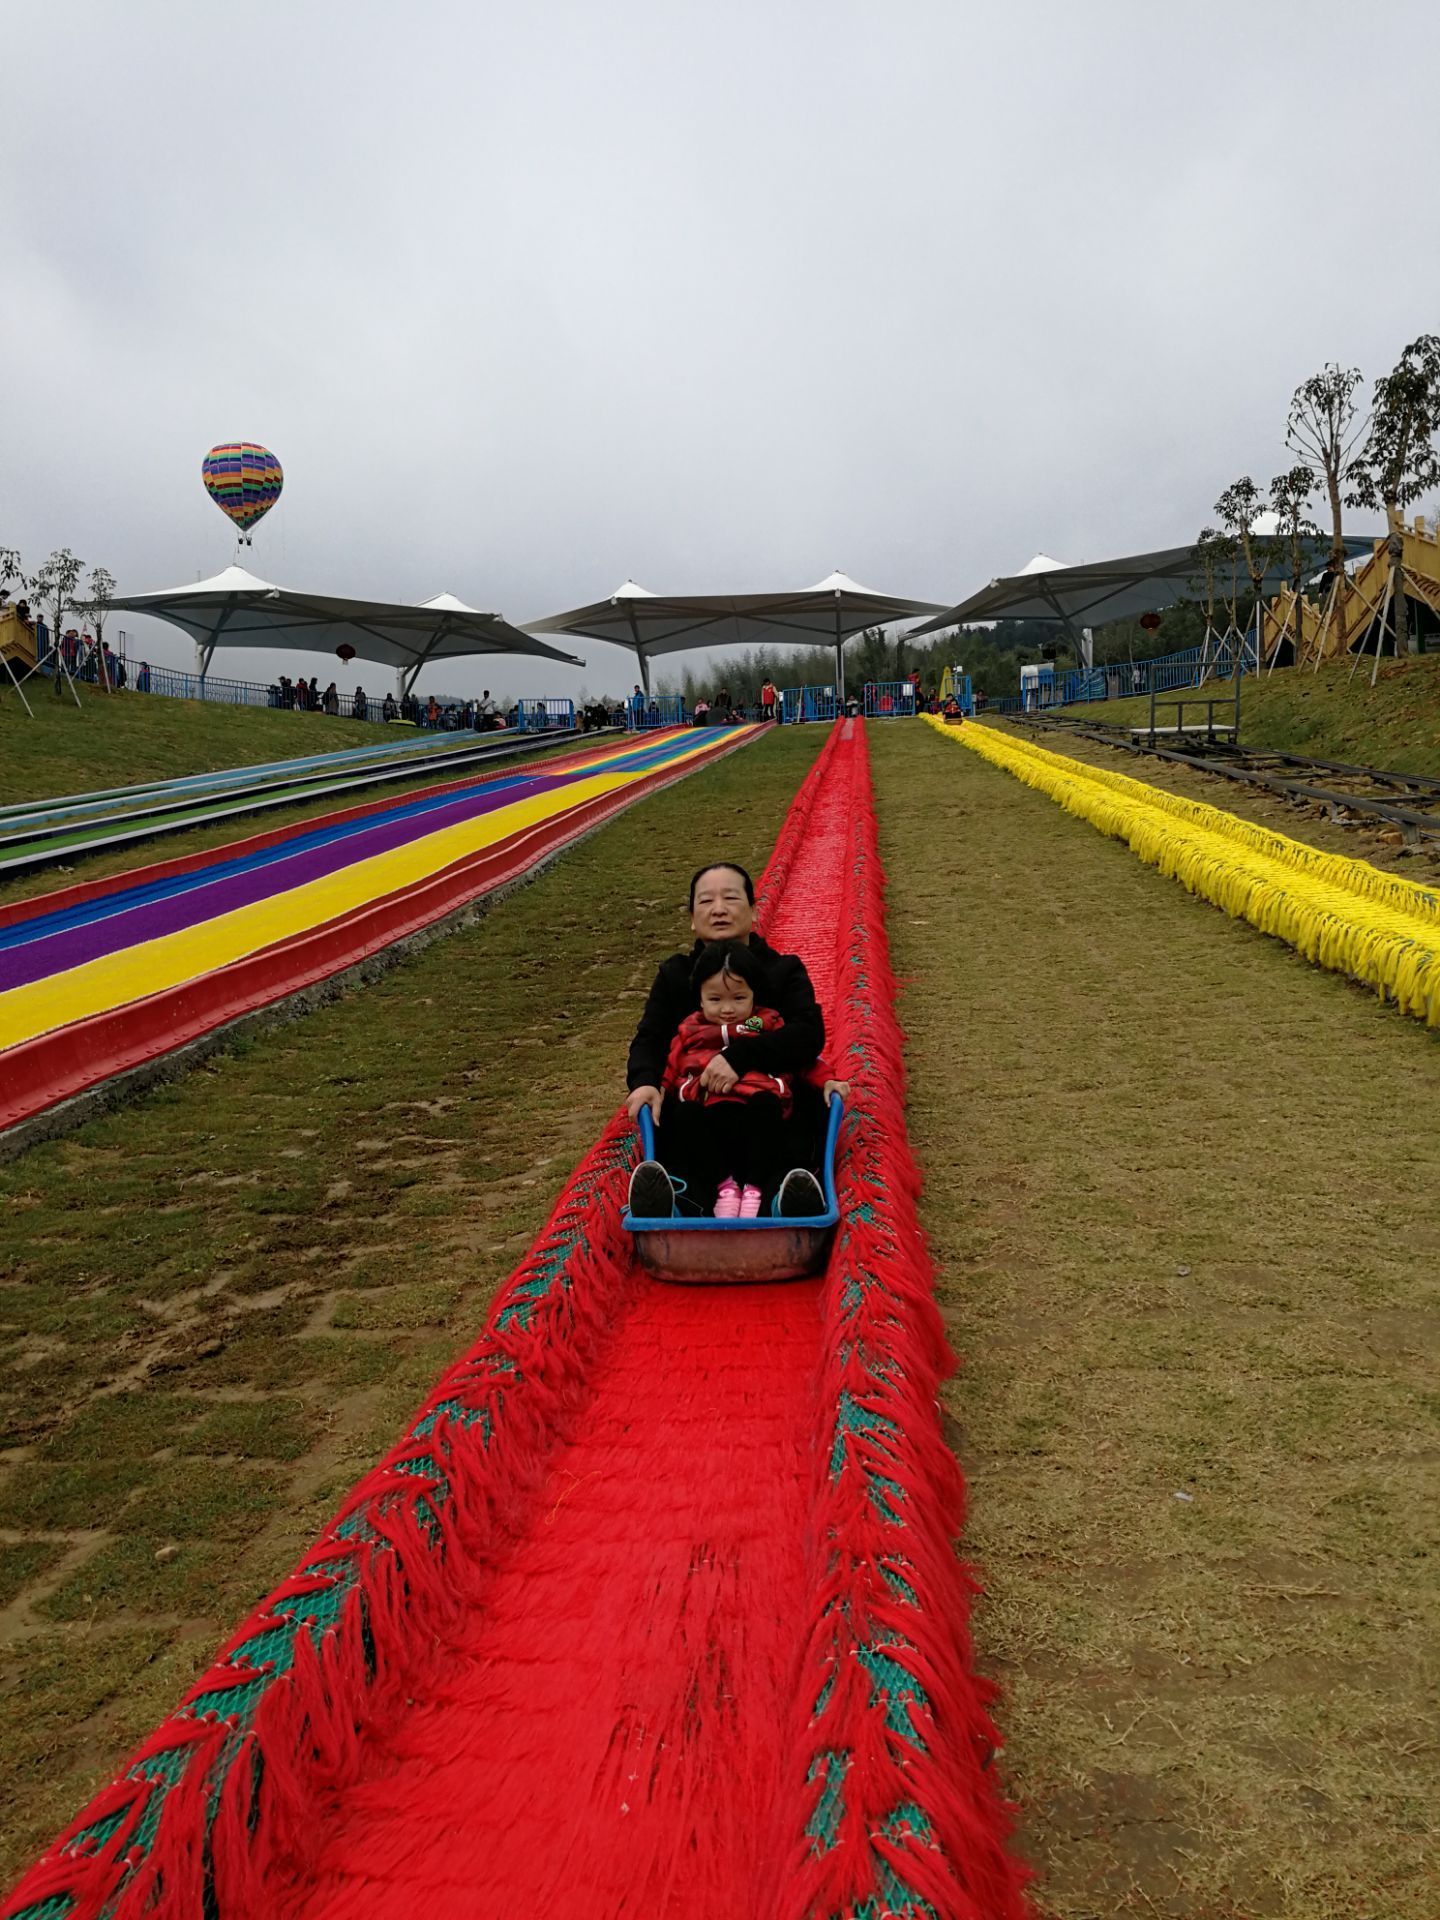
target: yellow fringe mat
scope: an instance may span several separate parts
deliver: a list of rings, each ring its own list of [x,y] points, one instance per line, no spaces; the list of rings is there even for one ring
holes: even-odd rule
[[[928,715],[928,725],[1050,797],[1106,834],[1124,840],[1139,857],[1231,915],[1289,943],[1312,962],[1360,980],[1431,1026],[1440,1025],[1440,892],[1344,856],[1329,854],[1211,806],[1157,789],[1125,775],[1090,766],[985,726],[950,727]]]

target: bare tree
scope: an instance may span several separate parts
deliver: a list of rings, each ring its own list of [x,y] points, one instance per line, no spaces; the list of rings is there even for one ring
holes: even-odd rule
[[[1369,433],[1353,465],[1348,505],[1384,511],[1387,521],[1391,612],[1397,657],[1410,650],[1408,611],[1404,585],[1404,509],[1440,482],[1440,461],[1434,441],[1440,426],[1440,335],[1422,335],[1406,347],[1392,372],[1376,380]]]
[[[1318,529],[1307,513],[1316,480],[1308,465],[1297,464],[1272,479],[1269,491],[1270,507],[1277,519],[1279,536],[1289,567],[1293,614],[1296,623],[1294,645],[1295,660],[1299,661],[1303,644],[1303,611],[1301,595],[1303,577],[1313,564],[1314,549],[1319,537]]]

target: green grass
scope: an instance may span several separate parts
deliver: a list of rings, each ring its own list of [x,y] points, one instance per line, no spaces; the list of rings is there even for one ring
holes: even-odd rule
[[[636,805],[470,929],[438,942],[372,985],[0,1169],[0,1597],[0,1803],[6,1807],[0,1881],[8,1881],[169,1707],[233,1625],[289,1568],[359,1475],[393,1440],[443,1365],[475,1339],[491,1296],[545,1219],[566,1175],[621,1099],[625,1051],[657,959],[688,938],[682,901],[692,866],[714,852],[762,867],[790,799],[823,741],[819,729],[784,729]]]
[[[1242,682],[1241,741],[1243,746],[1295,753],[1316,758],[1440,776],[1440,653],[1382,662],[1376,686],[1368,684],[1373,661],[1367,661],[1350,680],[1351,662],[1329,663],[1317,673],[1307,669],[1285,669]],[[1108,725],[1149,725],[1150,700],[1146,697],[1071,706],[1062,711]],[[1211,683],[1198,698],[1227,701],[1233,696],[1233,682]],[[1188,689],[1159,696],[1163,701],[1190,697]]]
[[[67,693],[62,701],[52,695],[49,682],[31,681],[26,688],[34,718],[28,718],[8,683],[0,696],[0,804],[8,804],[369,745],[396,739],[396,728],[318,715],[124,693],[104,695],[82,686],[79,711]]]
[[[1291,1920],[1429,1920],[1437,1888],[1423,1851],[1440,1823],[1433,1706],[1440,1624],[1434,1463],[1440,1447],[1431,1358],[1440,1329],[1436,1035],[1200,902],[1056,806],[928,729],[871,728],[910,1081],[909,1131],[927,1180],[921,1213],[940,1269],[942,1306],[965,1368],[944,1399],[972,1495],[967,1543],[988,1587],[974,1619],[980,1659],[1003,1683],[1004,1769],[1024,1809],[1019,1844],[1040,1872],[1039,1908],[1057,1920],[1248,1920],[1272,1914]]]

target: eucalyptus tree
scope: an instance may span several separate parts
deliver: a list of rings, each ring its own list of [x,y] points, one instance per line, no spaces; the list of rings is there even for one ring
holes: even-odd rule
[[[1296,623],[1294,643],[1295,659],[1299,660],[1303,644],[1303,624],[1302,585],[1304,574],[1312,568],[1315,545],[1319,537],[1318,528],[1307,512],[1315,488],[1315,476],[1307,465],[1298,463],[1271,479],[1269,494],[1270,508],[1276,519],[1278,536],[1289,568],[1293,615]]]
[[[1205,639],[1208,644],[1214,626],[1217,601],[1225,599],[1221,583],[1226,570],[1232,570],[1236,550],[1233,538],[1213,527],[1204,527],[1197,537],[1193,550],[1197,570],[1193,583],[1199,592],[1205,619]]]
[[[1215,503],[1215,511],[1231,538],[1251,585],[1257,622],[1257,651],[1259,615],[1265,575],[1269,571],[1274,556],[1271,542],[1258,528],[1256,523],[1264,510],[1263,497],[1251,476],[1245,474],[1228,486]],[[1235,670],[1239,672],[1239,657],[1237,653]]]
[[[84,565],[67,547],[52,552],[31,583],[43,606],[49,611],[51,618],[51,644],[58,648],[66,612],[79,607],[76,596]]]
[[[108,671],[103,650],[104,628],[115,596],[116,580],[105,567],[97,566],[91,570],[89,585],[86,595],[78,604],[79,609],[93,626],[96,644],[97,665],[102,684],[108,685]]]
[[[1376,380],[1368,435],[1353,465],[1347,504],[1385,512],[1387,523],[1391,615],[1397,657],[1411,648],[1404,578],[1404,510],[1440,483],[1440,459],[1434,442],[1440,429],[1440,335],[1422,335],[1405,348],[1392,372]]]
[[[1345,555],[1343,528],[1343,506],[1357,451],[1365,436],[1368,421],[1360,415],[1355,396],[1362,380],[1359,368],[1342,368],[1336,363],[1327,363],[1323,370],[1299,385],[1292,398],[1287,423],[1286,442],[1324,488],[1332,517],[1329,565],[1334,582],[1344,579]]]

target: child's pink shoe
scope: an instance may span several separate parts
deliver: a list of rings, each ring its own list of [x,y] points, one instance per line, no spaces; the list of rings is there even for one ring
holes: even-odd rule
[[[752,1185],[746,1185],[741,1189],[738,1216],[742,1218],[754,1218],[759,1215],[761,1202],[761,1189]]]
[[[728,1176],[718,1189],[714,1213],[714,1217],[722,1219],[731,1219],[739,1217],[741,1210],[741,1192],[733,1178]]]

